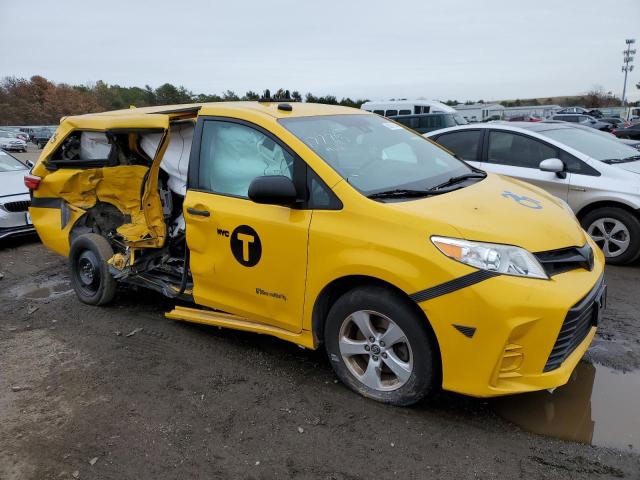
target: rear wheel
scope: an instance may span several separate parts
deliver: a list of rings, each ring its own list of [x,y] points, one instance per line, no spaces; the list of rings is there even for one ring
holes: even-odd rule
[[[640,220],[635,216],[625,210],[614,207],[603,207],[590,212],[581,219],[582,226],[602,250],[608,263],[616,265],[627,264],[637,259],[640,254]]]
[[[408,301],[395,292],[381,287],[366,286],[349,291],[337,300],[330,310],[325,327],[325,342],[328,355],[334,370],[342,382],[361,395],[386,403],[404,406],[416,403],[433,391],[439,377],[439,363],[436,359],[435,339],[426,326],[424,317],[417,314]]]
[[[109,272],[107,261],[113,256],[113,250],[105,238],[99,235],[91,233],[79,236],[72,243],[69,259],[70,263],[71,283],[78,298],[84,303],[91,305],[104,305],[112,301],[115,295],[117,283]]]

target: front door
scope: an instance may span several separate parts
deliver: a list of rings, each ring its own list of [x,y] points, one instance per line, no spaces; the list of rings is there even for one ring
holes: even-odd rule
[[[194,283],[193,295],[196,303],[245,317],[249,320],[268,324],[294,332],[300,332],[306,277],[308,232],[311,218],[311,211],[272,205],[257,204],[248,199],[248,187],[252,180],[262,175],[284,175],[294,179],[299,175],[304,175],[304,165],[266,131],[249,124],[217,119],[200,119],[194,140],[200,144],[190,162],[190,182],[183,208],[186,222],[187,241],[190,252],[190,266]],[[197,175],[191,170],[197,168]]]
[[[483,165],[484,170],[512,177],[535,185],[567,202],[570,177],[568,173],[565,178],[560,178],[556,173],[541,171],[538,167],[543,160],[558,157],[558,153],[555,148],[537,139],[518,133],[496,130],[490,130],[487,137],[486,161]]]

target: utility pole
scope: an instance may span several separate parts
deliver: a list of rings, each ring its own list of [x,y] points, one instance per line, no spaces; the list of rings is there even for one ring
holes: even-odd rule
[[[631,46],[635,43],[635,39],[624,39],[627,46],[623,53],[623,63],[622,70],[624,73],[624,83],[622,97],[622,105],[624,108],[626,101],[626,93],[627,77],[629,72],[633,71],[633,64],[634,57],[631,55],[635,55],[636,51],[634,48],[632,51]]]

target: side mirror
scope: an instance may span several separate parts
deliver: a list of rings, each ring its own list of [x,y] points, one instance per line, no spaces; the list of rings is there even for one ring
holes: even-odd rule
[[[26,160],[25,163],[29,168],[32,168],[36,165],[30,160]]]
[[[550,158],[542,161],[539,165],[539,169],[542,171],[555,173],[559,178],[566,178],[565,166],[561,159],[555,158]]]
[[[285,176],[277,175],[265,176],[256,177],[251,183],[249,187],[248,194],[249,198],[256,203],[263,204],[268,204],[286,206],[290,206],[296,203],[297,198],[297,194],[295,186],[292,180]]]

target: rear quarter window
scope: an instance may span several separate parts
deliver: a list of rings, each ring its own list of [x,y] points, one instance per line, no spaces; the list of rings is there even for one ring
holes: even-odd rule
[[[123,165],[149,165],[152,159],[145,153],[140,144],[141,135],[135,132],[127,132],[117,133],[101,131],[83,131],[79,130],[70,133],[54,151],[47,161],[48,164],[56,168],[96,168]]]

